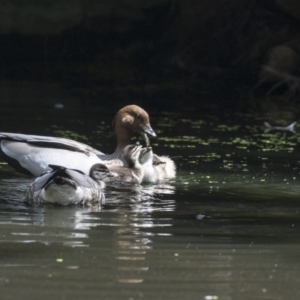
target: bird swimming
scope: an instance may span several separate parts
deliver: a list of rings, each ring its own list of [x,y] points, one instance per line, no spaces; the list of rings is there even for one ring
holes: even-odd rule
[[[264,133],[267,133],[274,130],[281,131],[285,131],[289,132],[296,133],[295,129],[294,128],[297,122],[293,122],[293,123],[287,126],[273,126],[268,123],[269,122],[264,122],[265,127],[266,127],[264,131]]]
[[[152,182],[163,181],[167,179],[173,179],[176,175],[176,166],[172,159],[166,156],[160,156],[160,157],[153,153],[152,147],[146,147],[141,154],[140,161],[144,169],[144,173],[143,182]]]
[[[8,162],[8,163],[18,171],[22,173],[38,176],[45,171],[50,170],[49,165],[58,165],[79,170],[88,175],[91,167],[96,163],[102,163],[104,160],[106,164],[117,165],[122,165],[124,148],[131,143],[131,138],[135,132],[156,136],[150,124],[149,117],[146,111],[135,105],[128,105],[118,111],[113,121],[113,126],[117,141],[117,145],[115,151],[111,154],[105,154],[85,144],[76,141],[63,138],[12,133],[0,132],[0,150],[3,156]]]
[[[105,185],[102,180],[103,180],[107,177],[114,176],[103,164],[96,164],[91,168],[89,176],[78,170],[65,168],[60,166],[51,165],[48,167],[52,168],[52,171],[47,171],[36,178],[29,188],[25,199],[30,203],[50,203],[63,205],[76,204],[97,203],[101,203],[105,198],[103,191]]]
[[[114,174],[114,176],[106,179],[108,180],[106,181],[118,181],[129,182],[139,184],[142,182],[144,175],[144,170],[142,165],[139,160],[142,150],[143,149],[141,145],[129,145],[124,148],[124,157],[126,164],[126,166],[107,166],[108,170]]]

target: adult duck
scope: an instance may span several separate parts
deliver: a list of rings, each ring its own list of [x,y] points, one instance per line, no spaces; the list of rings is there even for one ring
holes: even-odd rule
[[[89,146],[79,142],[63,138],[21,134],[0,132],[0,150],[3,156],[8,163],[19,172],[31,175],[38,176],[46,171],[51,170],[48,165],[58,165],[68,169],[76,169],[88,175],[92,166],[98,163],[104,163],[108,165],[123,165],[125,161],[124,158],[124,148],[130,144],[133,135],[136,131],[146,137],[147,135],[156,136],[150,124],[148,113],[140,107],[135,105],[128,105],[118,111],[113,121],[113,126],[117,141],[117,146],[113,154],[107,155]]]
[[[48,203],[64,205],[75,204],[95,203],[104,201],[105,197],[103,191],[105,184],[101,181],[108,176],[114,176],[103,164],[94,164],[90,170],[90,174],[87,175],[78,170],[65,168],[60,166],[49,165],[53,170],[44,173],[35,179],[35,180],[31,185],[27,193],[26,200],[30,203]]]

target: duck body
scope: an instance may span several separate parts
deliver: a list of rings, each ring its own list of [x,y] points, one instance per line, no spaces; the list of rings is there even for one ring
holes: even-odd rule
[[[97,163],[101,163],[103,161],[98,157],[104,154],[84,144],[70,140],[61,138],[20,134],[10,133],[0,133],[0,150],[3,156],[13,168],[22,173],[38,176],[46,171],[50,171],[49,165],[58,165],[66,168],[79,170],[88,175],[92,166]]]
[[[94,203],[104,201],[105,197],[103,191],[104,183],[97,179],[97,165],[92,167],[89,176],[78,170],[70,169],[58,166],[52,166],[51,164],[52,171],[48,171],[36,178],[29,188],[26,198],[29,203],[48,203],[64,205],[77,204]]]

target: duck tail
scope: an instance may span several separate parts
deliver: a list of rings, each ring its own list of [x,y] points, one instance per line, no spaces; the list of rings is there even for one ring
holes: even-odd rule
[[[264,133],[266,133],[270,132],[273,128],[274,127],[267,122],[264,122],[265,127],[266,127],[264,131]]]

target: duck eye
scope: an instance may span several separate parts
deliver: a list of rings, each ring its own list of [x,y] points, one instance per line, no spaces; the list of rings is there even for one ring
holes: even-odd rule
[[[141,120],[141,115],[140,114],[136,114],[136,118],[139,120]]]

